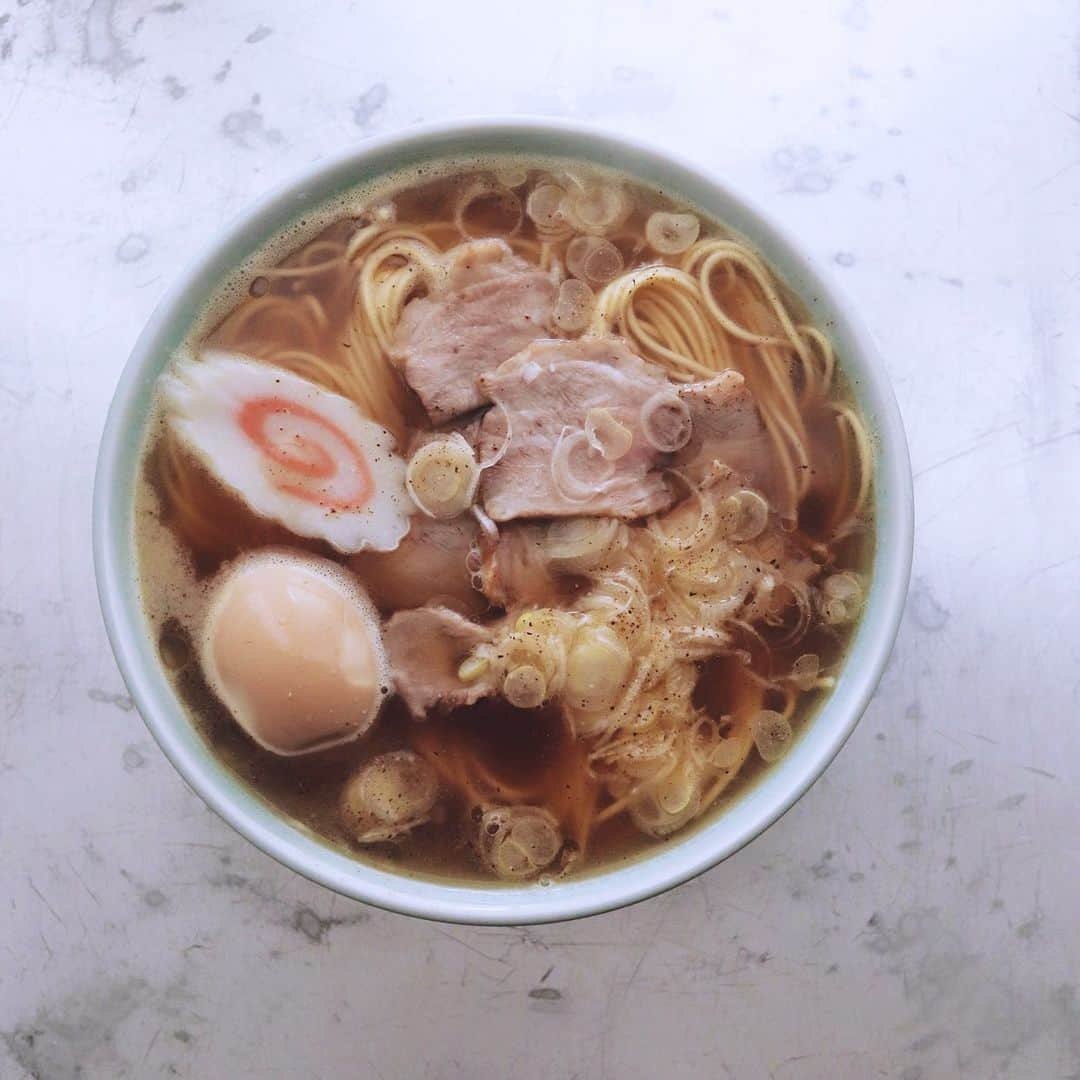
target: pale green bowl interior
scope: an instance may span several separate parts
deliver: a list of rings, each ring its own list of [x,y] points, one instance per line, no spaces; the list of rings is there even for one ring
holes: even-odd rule
[[[99,595],[117,661],[138,709],[168,757],[194,789],[245,837],[294,870],[343,894],[393,910],[431,918],[474,923],[517,924],[569,918],[614,908],[657,893],[702,871],[731,854],[776,820],[817,778],[853,730],[880,677],[897,631],[910,573],[913,519],[910,465],[898,411],[870,335],[835,290],[765,217],[723,184],[665,154],[603,133],[555,121],[471,122],[423,129],[359,146],[341,158],[309,168],[307,175],[266,199],[225,234],[209,254],[188,271],[155,312],[133,350],[111,406],[101,446],[94,493],[94,543]],[[695,203],[749,237],[795,289],[835,340],[842,365],[875,437],[879,453],[876,493],[877,541],[870,594],[838,684],[791,751],[724,812],[686,837],[656,847],[655,853],[611,870],[545,886],[508,887],[442,883],[377,869],[353,859],[276,813],[215,758],[186,716],[162,668],[144,622],[137,594],[132,508],[136,469],[156,378],[222,280],[267,240],[312,207],[388,172],[437,159],[496,153],[576,157],[619,169]]]

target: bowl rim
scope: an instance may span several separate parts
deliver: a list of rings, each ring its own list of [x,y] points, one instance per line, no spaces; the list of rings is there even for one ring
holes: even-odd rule
[[[901,417],[873,336],[831,275],[826,275],[767,213],[713,172],[662,146],[591,124],[543,117],[473,117],[420,125],[364,141],[304,167],[247,208],[169,287],[139,336],[120,377],[103,430],[94,481],[92,530],[95,573],[104,622],[117,663],[138,711],[163,752],[191,788],[237,832],[280,863],[335,892],[384,909],[423,918],[477,925],[520,925],[559,921],[610,911],[659,894],[708,870],[742,848],[777,820],[813,785],[853,732],[885,669],[900,624],[910,578],[914,533],[914,508],[910,459]],[[710,213],[732,219],[790,282],[793,276],[815,287],[814,311],[833,315],[834,336],[843,338],[842,361],[863,411],[872,417],[877,446],[877,541],[872,579],[864,611],[837,684],[789,754],[729,808],[693,832],[625,863],[546,886],[458,885],[383,869],[351,858],[275,812],[218,761],[186,718],[152,652],[132,589],[134,569],[124,550],[123,525],[130,525],[135,465],[147,416],[145,406],[160,368],[169,328],[193,317],[192,297],[211,295],[208,279],[220,282],[223,266],[235,267],[239,259],[223,255],[237,246],[252,251],[269,239],[268,223],[284,224],[319,202],[307,190],[384,157],[447,158],[454,146],[485,145],[477,154],[513,152],[520,139],[564,145],[546,154],[606,163],[605,158],[618,158],[630,175],[649,171],[674,178],[675,191],[703,193]],[[525,156],[541,156],[542,151],[519,151]]]

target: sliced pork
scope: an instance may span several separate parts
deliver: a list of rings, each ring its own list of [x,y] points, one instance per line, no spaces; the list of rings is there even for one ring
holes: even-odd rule
[[[430,603],[437,603],[467,614],[477,613],[488,607],[484,597],[473,587],[468,558],[477,538],[477,526],[471,517],[461,517],[447,521],[432,519],[423,514],[414,514],[409,532],[395,551],[386,553],[364,552],[349,559],[349,567],[367,583],[373,599],[382,612],[389,613]]]
[[[548,604],[558,591],[558,578],[545,543],[546,526],[524,523],[513,523],[500,531],[498,541],[484,551],[480,574],[484,595],[493,603],[507,608],[516,603]]]
[[[487,400],[477,383],[480,376],[490,372],[534,340],[551,332],[556,286],[550,274],[515,256],[503,240],[486,239],[461,244],[448,253],[445,282],[429,296],[412,300],[404,310],[397,332],[394,352],[409,385],[417,393],[433,421],[440,424],[480,406]]]
[[[493,372],[480,378],[481,389],[498,407],[487,412],[481,427],[480,461],[500,460],[483,474],[481,497],[486,513],[497,522],[525,517],[603,516],[634,519],[663,510],[671,503],[672,494],[661,473],[654,471],[665,455],[648,436],[643,419],[656,412],[656,401],[666,396],[679,403],[663,373],[637,356],[620,339],[537,340]]]
[[[562,602],[572,603],[572,597],[581,586],[582,576],[610,573],[625,564],[631,535],[628,526],[614,518],[582,518],[561,518],[547,523],[520,521],[509,523],[500,528],[497,541],[481,543],[480,589],[492,603],[507,609],[524,604],[547,606]]]
[[[396,613],[386,624],[383,638],[392,674],[397,690],[414,716],[421,719],[434,709],[469,705],[494,692],[495,686],[489,673],[464,682],[458,675],[460,666],[474,647],[495,638],[496,628],[482,626],[447,608],[428,606]]]
[[[778,493],[770,465],[772,453],[752,395],[740,373],[729,369],[710,380],[680,387],[677,394],[689,409],[691,424],[691,439],[675,458],[674,467],[698,483],[707,477],[717,465],[727,466],[747,485],[761,491],[772,501]]]

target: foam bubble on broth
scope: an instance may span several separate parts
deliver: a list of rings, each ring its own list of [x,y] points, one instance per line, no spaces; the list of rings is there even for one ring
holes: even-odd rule
[[[157,640],[167,619],[175,619],[188,634],[194,634],[202,622],[209,598],[207,583],[199,578],[190,552],[163,519],[163,510],[159,494],[146,477],[145,464],[136,486],[134,509],[135,526],[138,539],[138,586],[142,609],[153,639]],[[148,427],[159,430],[165,424],[160,413],[155,413]]]

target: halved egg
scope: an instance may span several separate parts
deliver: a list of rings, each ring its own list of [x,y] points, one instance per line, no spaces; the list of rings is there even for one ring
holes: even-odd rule
[[[264,748],[281,755],[299,755],[355,739],[369,729],[389,693],[390,677],[377,614],[365,591],[349,573],[331,561],[282,549],[265,549],[242,558],[222,571],[213,588],[200,646],[203,671],[208,684],[246,733]]]
[[[344,553],[393,550],[408,531],[413,506],[405,487],[405,462],[395,451],[395,439],[387,429],[367,418],[353,402],[281,368],[233,354],[209,351],[199,359],[180,359],[162,383],[169,424],[184,444],[224,486],[237,495],[258,515],[277,521],[297,535],[322,539]]]

